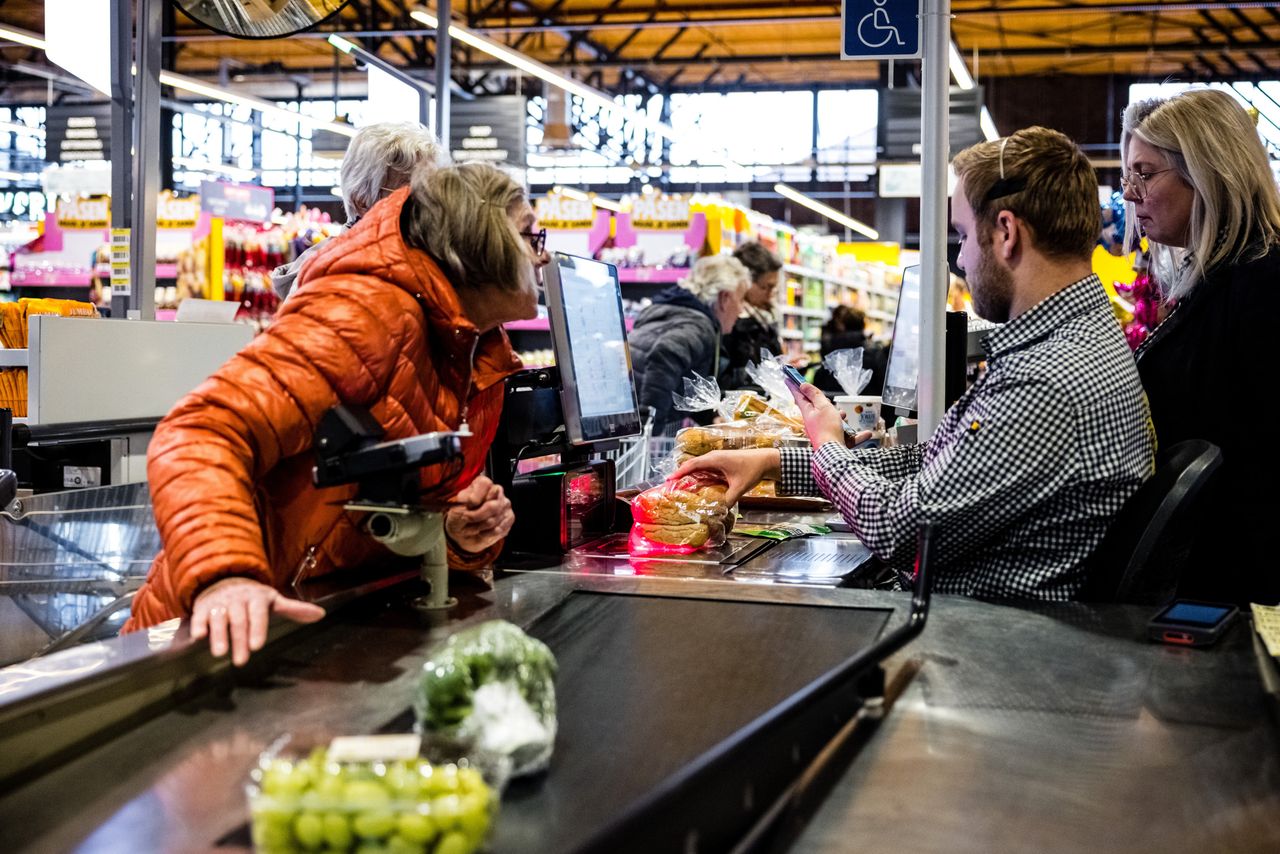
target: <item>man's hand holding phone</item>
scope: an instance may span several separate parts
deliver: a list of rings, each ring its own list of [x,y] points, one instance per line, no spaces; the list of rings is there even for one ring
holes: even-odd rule
[[[801,413],[807,435],[813,448],[817,450],[826,442],[835,442],[843,446],[846,442],[846,427],[841,413],[820,390],[811,384],[806,382],[798,370],[790,366],[783,366],[782,371],[784,379]]]

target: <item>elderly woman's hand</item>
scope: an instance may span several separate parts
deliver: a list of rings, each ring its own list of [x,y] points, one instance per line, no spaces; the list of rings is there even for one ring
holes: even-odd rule
[[[312,623],[322,618],[326,612],[320,606],[286,597],[272,587],[250,578],[231,577],[216,582],[203,590],[194,601],[190,629],[193,641],[209,636],[210,652],[217,657],[225,655],[230,647],[234,666],[244,666],[251,652],[261,649],[266,640],[270,615],[274,613],[299,623]]]
[[[455,505],[447,512],[444,525],[446,534],[458,547],[468,552],[481,552],[498,542],[507,535],[515,521],[511,503],[501,488],[484,475],[479,475],[453,498]]]

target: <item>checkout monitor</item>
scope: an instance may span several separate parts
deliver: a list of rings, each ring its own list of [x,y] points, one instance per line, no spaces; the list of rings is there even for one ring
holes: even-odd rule
[[[899,410],[917,411],[917,388],[920,352],[920,331],[921,321],[920,298],[920,267],[914,266],[904,269],[895,319],[893,335],[887,362],[882,402]]]
[[[569,442],[578,445],[641,434],[641,424],[626,334],[619,279],[615,266],[588,259],[557,253],[544,271],[546,295],[554,351],[562,385],[561,394]]]

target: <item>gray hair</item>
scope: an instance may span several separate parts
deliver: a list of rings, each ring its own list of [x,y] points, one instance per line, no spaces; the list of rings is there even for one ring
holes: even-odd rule
[[[372,124],[362,128],[351,141],[341,167],[339,184],[348,221],[357,220],[385,195],[408,184],[414,171],[420,166],[434,168],[447,164],[447,157],[433,132],[424,126],[414,122]]]
[[[1152,269],[1167,298],[1176,298],[1190,292],[1215,265],[1261,256],[1280,242],[1280,198],[1264,147],[1252,118],[1231,95],[1216,89],[1193,89],[1167,99],[1151,99],[1130,105],[1125,111],[1122,132],[1122,157],[1127,157],[1130,140],[1136,136],[1164,153],[1172,170],[1194,190],[1187,246],[1183,249],[1151,242]],[[1136,246],[1138,236],[1131,203],[1126,216],[1126,248]]]
[[[701,258],[695,263],[688,276],[679,281],[680,286],[689,291],[700,300],[709,305],[714,305],[720,293],[744,290],[751,282],[751,277],[747,267],[734,257],[726,255],[715,255]]]

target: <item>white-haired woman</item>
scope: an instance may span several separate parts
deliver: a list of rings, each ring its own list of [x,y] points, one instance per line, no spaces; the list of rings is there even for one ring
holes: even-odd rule
[[[1202,89],[1131,105],[1125,112],[1122,139],[1124,197],[1129,205],[1127,242],[1132,246],[1140,233],[1150,241],[1153,275],[1166,299],[1166,317],[1136,352],[1159,443],[1165,447],[1187,439],[1205,439],[1222,448],[1224,464],[1201,503],[1199,540],[1180,594],[1217,600],[1276,602],[1280,597],[1280,573],[1274,567],[1269,533],[1280,511],[1275,485],[1280,479],[1280,454],[1264,432],[1280,418],[1275,383],[1280,371],[1280,357],[1268,330],[1280,277],[1280,196],[1254,121],[1236,100],[1221,90]]]
[[[432,130],[414,122],[371,124],[361,129],[350,142],[341,167],[339,184],[347,219],[344,228],[350,228],[378,201],[398,189],[409,184],[412,175],[418,167],[435,168],[449,161]],[[281,299],[286,299],[293,290],[304,262],[314,254],[317,244],[300,253],[291,263],[274,268],[271,275],[273,289]]]
[[[713,256],[700,259],[681,283],[659,293],[637,319],[629,340],[640,405],[654,409],[654,433],[671,433],[686,416],[674,408],[672,392],[683,390],[683,379],[696,373],[710,377],[717,376],[721,368],[721,336],[731,331],[741,311],[745,294],[751,280],[749,270],[732,256]]]

